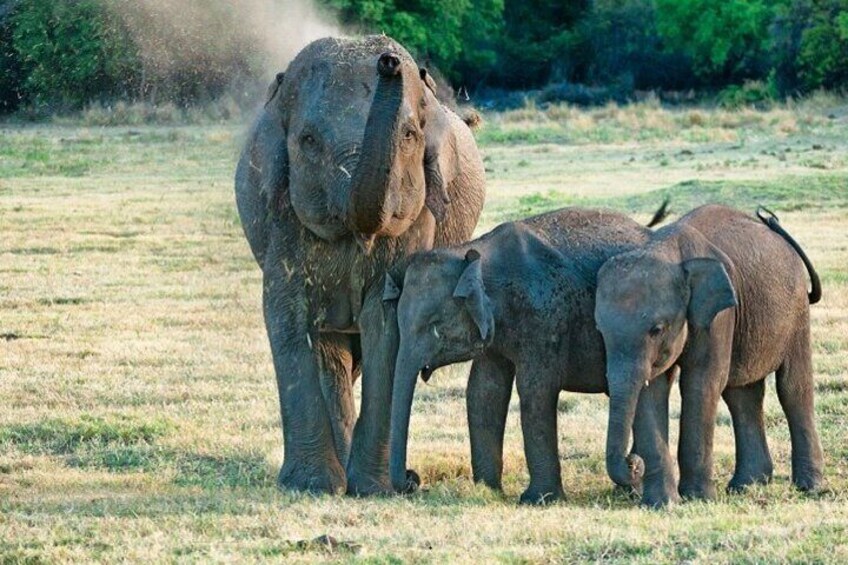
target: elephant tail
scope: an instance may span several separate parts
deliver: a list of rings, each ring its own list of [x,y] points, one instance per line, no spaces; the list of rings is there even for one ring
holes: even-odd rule
[[[657,225],[666,219],[669,214],[668,206],[671,199],[667,196],[662,203],[660,207],[654,214],[650,221],[646,225],[646,227],[651,228]]]
[[[811,281],[811,290],[808,294],[809,304],[816,304],[821,300],[822,292],[820,279],[812,263],[804,251],[794,238],[780,225],[778,217],[770,210],[763,206],[759,206],[756,211],[757,217],[767,226],[773,231],[781,236],[792,246],[803,262],[809,274]]]

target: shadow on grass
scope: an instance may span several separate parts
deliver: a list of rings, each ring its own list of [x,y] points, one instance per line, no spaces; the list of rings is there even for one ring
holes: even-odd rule
[[[225,488],[263,488],[273,486],[276,482],[262,454],[231,453],[218,455],[192,453],[156,445],[156,441],[168,432],[172,426],[163,421],[137,422],[122,418],[105,418],[82,416],[75,420],[49,420],[28,424],[0,427],[0,449],[12,447],[27,454],[57,456],[66,466],[84,469],[100,469],[115,473],[137,472],[166,474],[173,477],[173,483],[178,486],[197,486],[208,489]]]

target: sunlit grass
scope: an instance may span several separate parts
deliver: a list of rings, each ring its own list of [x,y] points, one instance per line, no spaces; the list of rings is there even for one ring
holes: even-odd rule
[[[692,503],[655,513],[638,509],[627,496],[613,490],[604,470],[605,397],[563,393],[559,411],[559,443],[567,502],[543,509],[517,507],[516,500],[527,481],[515,394],[506,432],[504,495],[471,483],[464,401],[468,365],[438,371],[416,396],[410,440],[410,463],[424,478],[423,490],[407,498],[357,499],[282,493],[273,486],[281,455],[277,392],[261,314],[261,276],[244,241],[234,208],[231,177],[244,129],[233,125],[168,127],[0,126],[0,562],[358,560],[393,561],[645,562],[848,561],[848,124],[820,100],[817,107],[781,107],[762,114],[696,108],[670,114],[650,102],[633,108],[549,109],[545,121],[582,124],[573,143],[551,143],[538,110],[492,117],[480,135],[491,189],[479,232],[506,220],[568,204],[604,205],[628,211],[643,221],[667,194],[675,214],[704,201],[721,200],[747,209],[760,201],[773,207],[821,270],[825,299],[812,310],[818,420],[826,455],[827,492],[807,497],[790,488],[789,434],[771,381],[766,398],[768,436],[776,467],[775,483],[738,496],[721,495],[714,504]],[[722,407],[716,431],[716,474],[720,487],[730,479],[733,463],[732,433],[727,411]],[[503,143],[487,132],[516,125],[539,136],[540,143]],[[325,533],[351,545],[305,543]],[[680,404],[673,392],[672,437],[676,438]],[[644,143],[634,132],[642,126],[659,133]],[[608,128],[608,138],[590,132],[590,123]]]

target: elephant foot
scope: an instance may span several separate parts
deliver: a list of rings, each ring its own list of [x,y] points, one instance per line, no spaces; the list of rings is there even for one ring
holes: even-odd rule
[[[561,488],[557,489],[547,489],[530,487],[522,493],[518,502],[523,505],[530,505],[543,506],[565,499],[564,494]]]
[[[395,492],[392,486],[388,473],[372,473],[365,472],[350,466],[348,470],[347,479],[347,494],[355,496],[368,496],[393,494]]]
[[[716,498],[716,488],[712,481],[692,482],[687,482],[681,481],[679,488],[679,493],[682,498],[688,500],[712,500]]]
[[[816,470],[802,473],[793,473],[792,481],[796,488],[802,492],[815,494],[824,490],[824,479],[821,471]]]
[[[757,484],[766,485],[770,483],[772,479],[772,472],[770,469],[766,471],[752,472],[736,472],[727,486],[725,491],[729,494],[736,494],[744,492],[749,486]]]
[[[640,505],[647,508],[658,509],[662,508],[680,501],[680,497],[674,484],[669,484],[661,481],[659,484],[654,485],[646,483],[643,492],[640,502]]]
[[[322,494],[343,494],[348,486],[344,471],[336,460],[324,466],[320,467],[294,463],[292,464],[284,463],[278,476],[277,483],[278,487],[284,490]]]

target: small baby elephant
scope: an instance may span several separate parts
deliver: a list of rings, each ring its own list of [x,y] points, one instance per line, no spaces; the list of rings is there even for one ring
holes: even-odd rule
[[[814,420],[809,307],[821,297],[820,281],[805,253],[770,213],[759,212],[761,221],[725,206],[711,205],[697,208],[676,222],[656,232],[647,246],[612,258],[598,273],[596,320],[606,346],[610,403],[606,466],[613,480],[629,475],[628,449],[630,428],[643,386],[674,364],[679,365],[682,402],[678,456],[680,468],[680,495],[689,498],[712,498],[716,492],[712,482],[713,437],[718,399],[723,396],[732,416],[736,446],[736,468],[728,490],[739,490],[753,483],[769,483],[773,469],[764,431],[763,406],[765,376],[775,371],[778,396],[789,423],[792,448],[792,481],[801,490],[817,489],[822,483],[822,452]],[[807,274],[812,279],[812,291],[807,295]]]
[[[560,390],[588,393],[606,393],[604,345],[593,319],[597,270],[608,258],[645,244],[652,233],[624,215],[608,211],[567,208],[518,222],[504,224],[473,242],[414,255],[402,275],[402,289],[388,275],[383,300],[392,308],[396,303],[400,340],[394,378],[391,423],[390,472],[395,489],[407,491],[406,454],[411,404],[418,375],[426,382],[435,368],[473,359],[467,393],[467,404],[474,479],[497,489],[501,488],[503,435],[514,378],[520,398],[521,422],[531,483],[519,500],[524,503],[545,503],[563,497],[557,439],[557,401]],[[636,485],[647,470],[642,502],[651,505],[674,498],[676,485],[667,445],[668,378],[645,390],[634,423],[634,449],[643,459],[631,457],[643,465],[633,467],[623,486]]]

